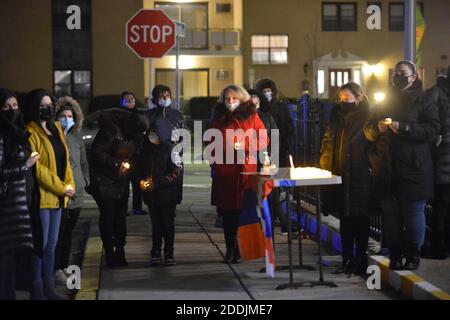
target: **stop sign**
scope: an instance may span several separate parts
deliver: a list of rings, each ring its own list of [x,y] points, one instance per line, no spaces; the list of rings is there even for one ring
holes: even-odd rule
[[[167,15],[164,11],[156,9],[141,9],[126,23],[126,42],[129,48],[135,52],[140,58],[159,58],[163,56],[175,46],[175,24]]]

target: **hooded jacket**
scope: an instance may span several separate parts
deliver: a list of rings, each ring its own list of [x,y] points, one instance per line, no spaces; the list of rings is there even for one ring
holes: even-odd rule
[[[435,142],[440,129],[438,109],[431,99],[423,93],[421,81],[417,80],[407,91],[401,91],[395,88],[391,90],[382,104],[377,106],[376,110],[364,128],[364,132],[367,139],[374,142],[374,147],[369,154],[369,158],[373,171],[376,194],[382,199],[396,198],[405,200],[418,201],[432,199],[434,191],[433,165],[431,155],[431,147]],[[394,133],[389,129],[383,134],[378,129],[378,122],[387,118],[400,122],[398,133]]]
[[[30,248],[32,245],[32,238],[31,223],[27,204],[26,181],[25,176],[28,171],[26,164],[26,160],[30,153],[30,147],[28,143],[28,135],[24,128],[21,119],[14,123],[10,122],[0,110],[0,252],[24,248]],[[4,89],[0,89],[0,107],[3,106],[7,99],[16,96],[11,92]]]
[[[219,103],[214,109],[214,115],[210,127],[219,130],[223,139],[223,159],[214,159],[217,154],[213,154],[213,159],[212,169],[214,173],[212,183],[211,204],[222,210],[236,210],[242,208],[242,203],[244,191],[250,187],[248,176],[242,175],[242,173],[249,172],[256,172],[257,168],[257,160],[250,151],[257,151],[265,149],[269,145],[269,140],[263,123],[258,115],[250,99],[249,101],[243,103],[235,110],[231,112],[227,109],[223,103]],[[256,135],[246,139],[242,164],[238,163],[237,159],[240,153],[237,152],[234,147],[236,139],[230,140],[226,133],[228,129],[233,130],[241,129],[245,132],[249,129],[255,130]],[[233,163],[227,165],[226,161],[228,152],[232,152]]]
[[[272,91],[272,99],[269,104],[270,106],[269,111],[273,117],[279,129],[279,137],[280,143],[279,147],[280,157],[280,166],[284,167],[289,166],[289,162],[288,157],[291,151],[291,141],[293,136],[294,130],[293,122],[291,116],[287,107],[283,103],[279,102],[279,90],[277,85],[272,79],[266,78],[262,78],[255,83],[255,89],[263,93],[263,89],[270,88]]]
[[[69,150],[70,163],[74,177],[76,193],[75,196],[69,199],[68,209],[80,208],[83,203],[83,197],[85,193],[85,189],[90,183],[89,165],[88,162],[84,142],[80,133],[84,119],[83,113],[78,103],[73,99],[69,97],[58,99],[56,106],[57,114],[61,107],[62,107],[69,103],[73,108],[75,124],[66,134],[66,138]]]

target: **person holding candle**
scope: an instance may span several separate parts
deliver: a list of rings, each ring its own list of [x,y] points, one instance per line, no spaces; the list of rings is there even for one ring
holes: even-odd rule
[[[65,135],[69,149],[69,158],[74,177],[75,184],[74,186],[77,191],[76,195],[69,200],[69,204],[67,209],[62,211],[62,216],[57,247],[56,246],[55,267],[55,275],[56,283],[65,286],[67,281],[67,272],[63,271],[68,267],[72,240],[72,233],[75,227],[81,212],[85,187],[89,185],[90,181],[89,169],[84,142],[79,132],[82,126],[84,118],[83,113],[80,106],[76,100],[70,97],[62,97],[56,103],[56,118],[61,125]]]
[[[212,179],[211,204],[217,208],[223,217],[223,225],[226,248],[225,262],[238,263],[241,259],[237,241],[237,234],[241,207],[245,190],[250,188],[248,176],[242,175],[243,172],[256,172],[257,166],[256,152],[267,148],[269,141],[266,130],[247,91],[238,85],[230,85],[225,88],[220,95],[219,102],[216,106],[210,127],[220,131],[223,138],[223,155],[221,159],[218,154],[214,154],[211,160],[214,173]],[[247,134],[247,139],[237,132],[235,137],[227,135],[227,130],[232,130],[242,129],[241,133]],[[234,161],[226,161],[230,159]]]
[[[39,186],[39,194],[40,194],[38,219],[32,220],[40,222],[33,223],[34,253],[32,257],[32,282],[30,292],[30,300],[59,300],[66,299],[55,292],[54,270],[55,252],[59,232],[62,209],[67,207],[69,199],[75,195],[73,174],[71,169],[67,144],[62,127],[59,122],[54,122],[54,109],[52,100],[49,93],[43,89],[36,89],[27,94],[25,107],[23,111],[26,128],[30,134],[29,140],[33,151],[39,153],[40,157],[36,165],[36,179]]]
[[[124,267],[128,266],[125,254],[126,234],[127,236],[126,218],[129,194],[129,186],[132,174],[135,169],[134,160],[137,149],[142,140],[147,129],[147,123],[144,118],[137,113],[133,113],[120,109],[108,109],[103,112],[99,120],[99,131],[92,144],[91,183],[89,190],[98,204],[100,212],[99,226],[105,254],[106,265],[111,268],[119,266]]]
[[[364,274],[367,263],[366,253],[369,237],[369,206],[371,199],[371,176],[367,151],[368,143],[363,132],[363,127],[369,118],[369,103],[361,88],[358,84],[350,82],[342,86],[339,91],[340,102],[332,109],[331,116],[322,141],[320,164],[321,168],[330,171],[334,174],[342,177],[342,185],[328,187],[324,193],[324,208],[339,214],[342,248],[342,265],[335,270],[335,274],[346,273]]]
[[[395,66],[393,78],[393,86],[383,103],[378,106],[371,118],[365,126],[364,131],[367,139],[374,142],[375,146],[369,156],[373,170],[376,193],[381,200],[384,213],[384,229],[390,254],[390,268],[396,270],[402,269],[409,270],[414,270],[419,267],[421,250],[425,237],[425,206],[427,200],[432,199],[434,190],[433,165],[430,148],[437,138],[440,126],[438,108],[429,97],[424,94],[421,81],[415,64],[410,61],[400,61]]]

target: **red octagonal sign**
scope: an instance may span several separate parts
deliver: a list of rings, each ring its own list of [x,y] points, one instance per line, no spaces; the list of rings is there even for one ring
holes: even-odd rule
[[[163,56],[175,46],[175,24],[167,15],[164,11],[156,9],[141,9],[126,23],[126,42],[129,48],[133,50],[140,58],[159,58]]]

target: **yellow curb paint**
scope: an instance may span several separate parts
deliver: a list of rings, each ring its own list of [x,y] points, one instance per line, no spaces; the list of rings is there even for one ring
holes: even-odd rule
[[[441,290],[436,290],[438,291],[434,291],[430,292],[430,294],[434,299],[441,300],[449,300],[450,302],[450,295]]]
[[[385,259],[377,262],[380,268],[381,274],[381,279],[382,285],[388,285],[389,283],[389,259]]]
[[[97,300],[97,293],[99,289],[99,282],[101,262],[102,248],[102,243],[100,237],[94,237],[88,239],[88,243],[83,261],[82,274],[81,288],[74,299],[79,300]]]
[[[404,294],[409,298],[413,298],[413,289],[415,284],[426,281],[424,279],[420,277],[413,273],[411,274],[401,276],[401,289]]]

